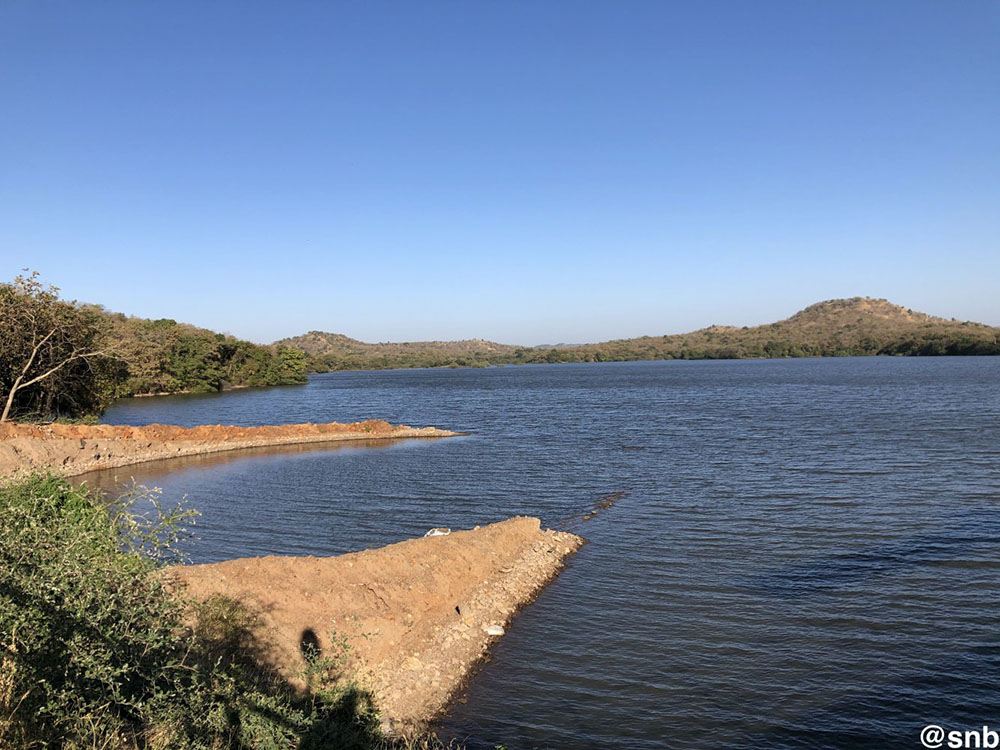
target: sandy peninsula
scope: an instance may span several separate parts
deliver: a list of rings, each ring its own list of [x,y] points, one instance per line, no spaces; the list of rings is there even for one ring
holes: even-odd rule
[[[516,517],[498,523],[441,536],[417,538],[372,550],[332,557],[264,557],[171,568],[167,572],[196,600],[220,593],[241,601],[259,616],[256,635],[269,661],[293,682],[304,666],[303,643],[317,643],[322,654],[337,649],[341,638],[348,644],[344,677],[370,691],[382,715],[384,729],[395,734],[423,730],[445,707],[521,607],[531,602],[564,565],[564,559],[580,547],[584,540],[570,533],[542,529],[538,518]]]
[[[380,419],[361,422],[343,423],[276,425],[249,427],[206,425],[190,428],[156,424],[138,427],[113,425],[74,425],[58,424],[42,425],[7,423],[0,424],[0,479],[8,480],[39,471],[52,471],[63,476],[75,476],[92,471],[119,467],[151,461],[250,448],[313,443],[449,437],[460,433],[430,427],[416,428],[403,425],[393,425]]]

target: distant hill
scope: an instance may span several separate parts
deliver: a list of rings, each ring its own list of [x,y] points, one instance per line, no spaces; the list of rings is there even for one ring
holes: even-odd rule
[[[856,297],[820,302],[804,309],[784,320],[755,327],[712,326],[685,334],[649,336],[573,346],[519,347],[475,339],[456,342],[364,343],[339,334],[314,331],[275,343],[300,349],[309,355],[314,371],[446,366],[479,366],[539,362],[579,362],[669,359],[722,359],[790,357],[900,355],[911,356],[1000,354],[1000,329],[976,322],[949,320],[913,311],[882,299]]]
[[[312,358],[316,370],[375,369],[438,366],[470,366],[490,364],[499,361],[513,361],[517,347],[476,339],[457,341],[439,341],[392,343],[365,343],[340,334],[312,331],[302,335],[281,340],[276,345],[300,349]]]

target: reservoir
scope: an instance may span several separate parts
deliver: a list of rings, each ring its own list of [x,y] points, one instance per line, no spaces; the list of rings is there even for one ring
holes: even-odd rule
[[[468,528],[520,514],[542,517],[543,525],[572,530],[590,540],[557,579],[519,616],[437,730],[478,750],[504,744],[511,748],[914,748],[925,724],[965,730],[1000,721],[1000,357],[960,358],[861,358],[621,363],[335,373],[314,376],[303,386],[120,401],[103,418],[112,424],[267,424],[381,419],[418,426],[431,425],[469,433],[458,438],[242,452],[127,467],[88,476],[89,483],[111,488],[129,481],[160,487],[167,502],[182,499],[202,513],[187,549],[193,563],[256,555],[335,555],[422,535],[432,527]],[[622,496],[584,521],[602,498]]]

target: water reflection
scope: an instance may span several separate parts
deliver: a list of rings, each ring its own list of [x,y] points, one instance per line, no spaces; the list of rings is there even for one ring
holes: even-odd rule
[[[158,484],[160,479],[182,472],[202,469],[207,470],[227,464],[255,459],[321,453],[347,453],[363,450],[384,450],[408,441],[404,439],[366,439],[338,442],[293,444],[278,446],[263,446],[242,448],[234,450],[155,460],[127,466],[90,472],[71,478],[70,482],[76,486],[84,485],[105,493],[119,492],[134,485],[152,486]],[[449,438],[419,438],[423,441],[431,442]]]

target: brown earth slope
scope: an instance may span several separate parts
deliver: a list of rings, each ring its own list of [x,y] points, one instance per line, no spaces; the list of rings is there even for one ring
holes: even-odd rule
[[[405,541],[382,548],[334,557],[270,557],[239,559],[214,564],[176,567],[168,571],[195,600],[219,593],[239,600],[260,616],[255,634],[268,660],[294,682],[304,667],[303,644],[317,641],[322,654],[336,653],[341,638],[348,643],[345,675],[372,693],[388,731],[403,732],[422,728],[439,714],[519,608],[530,602],[563,565],[564,558],[579,548],[583,540],[573,534],[541,529],[539,519],[519,517],[472,530]]]
[[[354,423],[276,425],[249,427],[206,425],[190,428],[156,424],[140,427],[109,425],[37,425],[6,423],[0,425],[0,479],[8,479],[36,471],[51,470],[68,477],[92,471],[163,459],[256,447],[358,440],[447,437],[458,434],[432,427],[418,428],[390,424],[379,419]]]

